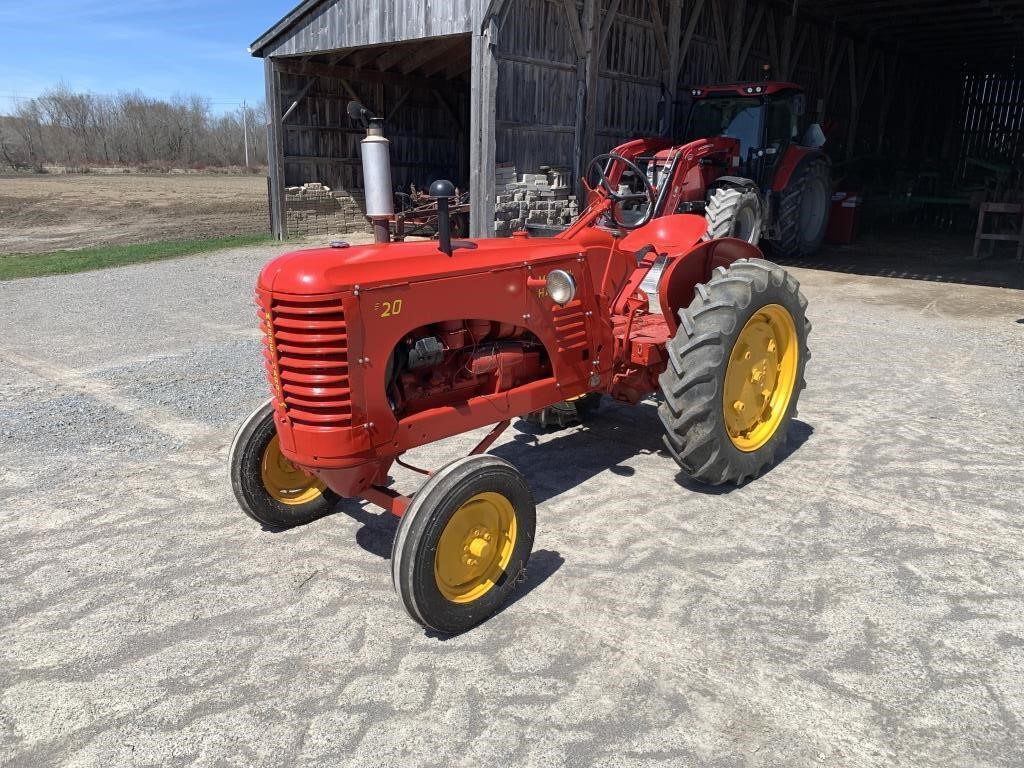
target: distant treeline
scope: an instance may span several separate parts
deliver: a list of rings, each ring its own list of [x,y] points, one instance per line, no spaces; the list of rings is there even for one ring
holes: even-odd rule
[[[0,117],[0,167],[42,171],[46,165],[58,165],[73,169],[94,166],[117,166],[161,169],[241,166],[245,164],[245,127],[247,123],[250,164],[256,166],[266,164],[266,109],[262,104],[225,114],[213,114],[210,102],[199,96],[179,97],[168,100],[149,98],[138,92],[110,96],[74,92],[63,86],[58,86],[33,99],[18,102],[12,115]]]

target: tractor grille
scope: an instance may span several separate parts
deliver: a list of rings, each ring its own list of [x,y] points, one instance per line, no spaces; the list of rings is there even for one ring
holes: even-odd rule
[[[559,352],[565,352],[587,348],[586,320],[582,302],[577,299],[561,307],[555,309],[552,314],[554,319],[555,331],[559,346]]]
[[[293,423],[319,427],[345,427],[351,425],[352,413],[347,350],[347,329],[343,310],[339,299],[288,297],[274,296],[271,301],[271,322],[267,325],[265,311],[260,312],[266,331],[264,344],[268,375],[272,389]]]

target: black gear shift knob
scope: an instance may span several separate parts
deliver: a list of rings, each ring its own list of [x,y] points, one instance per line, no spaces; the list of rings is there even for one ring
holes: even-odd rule
[[[454,185],[450,180],[436,180],[431,184],[428,192],[429,196],[438,199],[447,199],[454,196],[456,190]]]
[[[453,251],[450,234],[449,199],[455,195],[455,185],[449,180],[437,180],[431,184],[428,193],[436,202],[438,211],[437,226],[439,245],[439,249],[450,257]]]

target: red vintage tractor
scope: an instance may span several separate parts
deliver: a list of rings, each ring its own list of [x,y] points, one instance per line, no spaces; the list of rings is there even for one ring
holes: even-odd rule
[[[672,190],[654,180],[626,153],[595,158],[589,206],[570,228],[555,238],[451,239],[445,208],[454,188],[446,181],[430,187],[439,205],[439,240],[330,247],[288,253],[263,268],[256,291],[271,399],[244,422],[232,444],[229,462],[232,487],[244,512],[272,529],[305,524],[330,512],[342,498],[362,498],[400,517],[392,554],[393,583],[408,613],[426,627],[448,634],[467,630],[498,610],[526,569],[535,533],[535,503],[524,477],[510,463],[484,453],[514,418],[607,395],[632,405],[658,392],[666,447],[684,471],[703,484],[742,483],[765,472],[784,443],[804,381],[809,326],[798,282],[746,240],[730,237],[707,239],[708,223],[698,213],[655,213]],[[390,486],[389,469],[409,449],[489,425],[496,425],[469,455],[432,472],[412,496]],[[717,159],[716,149],[701,144],[684,155]],[[367,185],[391,182],[365,162]],[[625,174],[641,184],[638,192],[622,182]],[[696,173],[717,167],[697,162]]]
[[[656,217],[685,212],[705,214],[708,224],[707,239],[730,236],[756,244],[763,239],[774,254],[791,257],[805,257],[819,248],[826,232],[831,198],[830,161],[821,148],[826,138],[816,124],[805,125],[805,96],[800,87],[792,83],[767,81],[696,87],[691,90],[693,102],[681,145],[667,139],[640,139],[617,147],[612,153],[631,160],[644,171],[641,179],[619,163],[610,163],[607,176],[639,193],[647,184],[658,190],[655,204],[649,208],[640,196],[632,207],[633,218]],[[630,217],[628,203],[622,217]]]

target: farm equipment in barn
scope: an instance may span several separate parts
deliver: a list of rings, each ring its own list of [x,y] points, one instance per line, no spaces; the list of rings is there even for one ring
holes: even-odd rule
[[[693,102],[681,145],[663,138],[633,140],[612,151],[640,166],[643,172],[639,177],[622,164],[611,162],[605,173],[617,183],[624,183],[641,192],[645,183],[659,190],[652,214],[653,218],[685,212],[705,214],[708,226],[706,238],[737,237],[756,244],[762,239],[775,255],[803,258],[817,250],[826,232],[831,199],[830,160],[821,148],[826,138],[816,123],[803,127],[805,108],[803,91],[794,83],[764,81],[695,87],[690,92]]]
[[[438,232],[438,202],[426,192],[419,189],[411,184],[409,193],[395,193],[396,204],[392,230],[392,241],[403,242],[407,236],[433,235]],[[470,212],[469,193],[456,189],[447,206],[450,233],[454,237],[466,237],[469,233],[469,216]]]
[[[593,160],[589,206],[568,230],[553,238],[532,238],[522,231],[507,239],[452,239],[447,222],[453,184],[437,181],[429,190],[438,203],[439,240],[293,251],[273,260],[261,271],[256,290],[270,398],[244,422],[232,443],[229,460],[232,488],[243,511],[266,527],[283,528],[307,523],[331,512],[342,498],[362,498],[400,517],[391,558],[394,587],[408,613],[427,628],[449,634],[469,629],[498,610],[525,572],[535,534],[535,502],[525,478],[510,464],[485,452],[514,418],[574,403],[583,407],[605,394],[630,405],[659,392],[665,447],[686,474],[705,484],[744,483],[770,468],[786,438],[804,380],[809,324],[798,282],[747,241],[730,237],[706,239],[708,224],[699,213],[654,214],[664,194],[631,158],[613,153]],[[390,486],[389,469],[413,448],[488,425],[493,427],[470,454],[432,472],[411,496]],[[620,183],[626,172],[644,181],[639,193]],[[367,176],[367,184],[390,184],[389,179]]]

